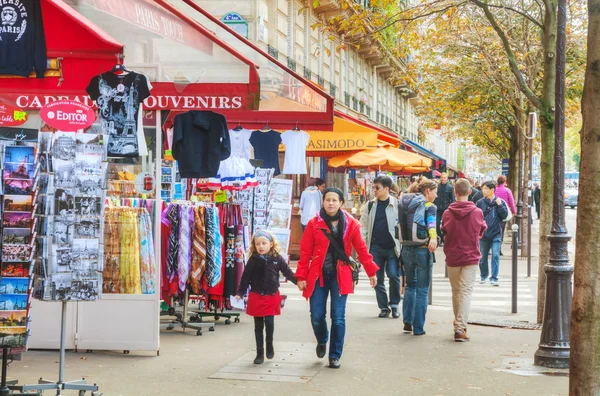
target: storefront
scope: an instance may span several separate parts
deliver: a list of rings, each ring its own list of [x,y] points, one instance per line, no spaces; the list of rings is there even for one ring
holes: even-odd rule
[[[320,89],[245,40],[230,32],[220,21],[216,21],[188,5],[179,4],[177,8],[167,1],[136,0],[125,2],[114,0],[81,0],[72,7],[60,0],[41,0],[47,54],[51,65],[44,78],[25,78],[6,76],[0,80],[0,102],[16,106],[27,112],[29,119],[21,128],[39,130],[42,126],[38,111],[46,104],[63,98],[93,105],[86,89],[93,77],[112,70],[116,63],[124,64],[128,70],[145,75],[152,86],[148,95],[142,102],[143,142],[138,139],[139,149],[138,155],[125,158],[109,158],[107,170],[107,198],[122,205],[151,201],[154,209],[154,253],[157,260],[161,257],[161,189],[164,142],[164,125],[176,115],[193,110],[210,110],[225,116],[230,128],[241,126],[248,131],[268,127],[283,131],[295,128],[328,132],[333,129],[333,100]],[[160,293],[124,293],[115,290],[104,293],[98,301],[69,303],[67,322],[67,348],[98,350],[159,350],[159,317]],[[38,301],[32,300],[29,347],[55,349],[58,345],[60,325],[60,303]],[[153,189],[143,193],[127,187],[134,184],[135,175],[148,174],[156,181]],[[153,281],[158,286],[161,282],[159,268],[155,268]],[[278,104],[284,101],[297,106],[282,111]],[[348,144],[346,139],[336,145]],[[320,145],[318,136],[313,144]]]

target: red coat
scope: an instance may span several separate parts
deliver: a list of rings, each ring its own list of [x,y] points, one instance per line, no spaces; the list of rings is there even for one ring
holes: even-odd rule
[[[322,268],[330,242],[320,229],[331,232],[318,212],[315,217],[309,221],[305,229],[300,248],[300,258],[295,275],[298,281],[307,281],[307,285],[303,292],[303,296],[307,299],[311,297],[317,280],[321,279],[320,285],[323,286],[322,273]],[[360,232],[360,223],[343,210],[346,219],[343,237],[345,252],[350,258],[353,246],[366,273],[370,277],[375,276],[379,267],[375,264],[371,255],[368,251]],[[338,261],[337,271],[338,284],[342,295],[352,294],[354,289],[351,266]]]

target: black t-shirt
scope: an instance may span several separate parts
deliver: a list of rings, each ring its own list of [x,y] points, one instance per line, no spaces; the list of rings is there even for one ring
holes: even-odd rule
[[[47,67],[46,45],[40,0],[22,0],[18,1],[0,0],[0,75],[16,75],[26,77],[35,69],[37,78],[43,78]]]
[[[254,148],[254,155],[255,159],[263,160],[265,163],[260,167],[265,168],[274,168],[275,172],[274,175],[280,175],[279,154],[279,146],[282,141],[280,133],[272,130],[268,132],[255,131],[251,133],[250,142]]]
[[[389,231],[387,218],[386,214],[386,210],[390,202],[389,198],[384,201],[378,201],[377,206],[374,223],[373,222],[372,239],[372,243],[382,248],[389,249],[395,247],[395,242],[392,236]]]
[[[104,132],[109,135],[107,150],[109,156],[118,157],[137,157],[139,152],[138,141],[138,114],[141,102],[150,95],[150,86],[146,77],[142,74],[132,72],[122,75],[117,75],[111,72],[107,72],[93,77],[88,86],[87,91],[91,98],[96,101],[98,108],[98,113]]]

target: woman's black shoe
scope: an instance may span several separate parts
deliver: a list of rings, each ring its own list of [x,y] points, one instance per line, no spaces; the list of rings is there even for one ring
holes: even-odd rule
[[[254,364],[262,364],[264,361],[264,348],[260,348],[258,349],[257,350],[257,355],[255,359],[254,360]]]
[[[338,358],[330,358],[329,361],[329,367],[335,369],[339,369],[340,367],[340,362]]]
[[[267,359],[273,359],[274,355],[274,350],[273,343],[267,342],[266,349],[266,355]]]
[[[318,358],[322,358],[325,356],[326,352],[326,345],[319,345],[321,344],[317,345],[316,352]]]
[[[406,332],[412,332],[413,329],[411,324],[406,324],[405,322],[403,330]]]

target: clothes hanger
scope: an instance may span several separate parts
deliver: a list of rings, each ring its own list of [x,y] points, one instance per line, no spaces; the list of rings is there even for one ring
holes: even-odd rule
[[[239,121],[237,126],[232,130],[236,131],[240,131],[244,129],[243,128],[241,125],[241,121]]]
[[[298,121],[297,121],[295,126],[292,130],[292,131],[297,132],[301,131],[301,130],[298,126]]]
[[[117,60],[117,62],[110,71],[112,73],[120,72],[126,74],[130,73],[130,69],[129,71],[124,64],[124,55],[120,54],[116,54]]]
[[[260,131],[264,133],[270,132],[273,129],[269,127],[269,121],[267,121],[266,124]]]

